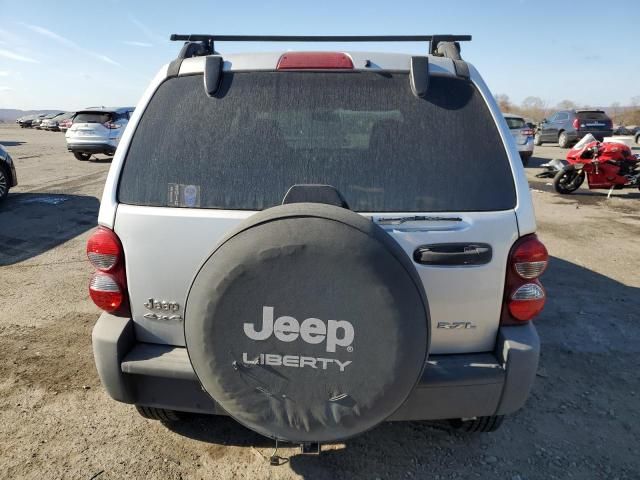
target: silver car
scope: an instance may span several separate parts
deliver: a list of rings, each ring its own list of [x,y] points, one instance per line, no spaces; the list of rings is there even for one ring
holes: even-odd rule
[[[87,160],[94,154],[104,154],[112,156],[115,152],[123,132],[134,109],[133,107],[117,108],[109,108],[102,107],[82,110],[75,113],[71,127],[66,130],[65,137],[68,151],[72,152],[78,160]]]
[[[511,133],[515,141],[522,161],[524,165],[528,164],[529,160],[533,154],[534,148],[534,131],[524,118],[522,116],[506,113],[503,115]]]
[[[181,411],[228,416],[268,437],[302,444],[306,449],[359,434],[386,420],[441,420],[465,431],[493,431],[507,415],[523,407],[536,374],[540,344],[532,319],[542,311],[546,295],[538,278],[547,266],[548,252],[535,235],[536,223],[527,179],[513,138],[490,91],[475,67],[461,59],[452,38],[444,48],[419,55],[351,51],[218,54],[212,47],[218,36],[177,36],[188,41],[177,59],[161,68],[142,98],[122,137],[106,181],[96,230],[87,242],[88,257],[95,269],[88,292],[102,313],[93,330],[94,358],[104,388],[115,400],[135,405],[146,418],[177,420]]]

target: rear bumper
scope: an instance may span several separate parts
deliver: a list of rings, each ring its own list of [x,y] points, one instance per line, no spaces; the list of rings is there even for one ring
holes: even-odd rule
[[[421,379],[403,405],[389,420],[429,420],[510,414],[523,406],[533,383],[537,369],[540,345],[535,327],[531,324],[524,326],[502,327],[499,332],[495,351],[487,353],[431,356]],[[191,365],[185,348],[136,342],[132,320],[103,313],[94,328],[92,339],[96,366],[103,385],[111,397],[120,402],[183,411],[210,414],[226,414],[201,387]]]
[[[574,140],[579,140],[589,134],[593,135],[598,141],[602,141],[604,137],[609,137],[613,135],[613,130],[579,130],[581,131],[566,132],[569,139]]]
[[[522,143],[516,142],[519,153],[532,153],[534,149],[534,141],[533,137],[528,137],[526,141],[527,142]]]
[[[114,154],[116,150],[116,146],[112,145],[108,143],[68,143],[67,146],[68,151],[72,152],[89,153],[93,153]]]

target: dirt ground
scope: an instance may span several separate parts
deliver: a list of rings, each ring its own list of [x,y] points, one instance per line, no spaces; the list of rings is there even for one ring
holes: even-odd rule
[[[96,222],[99,200],[110,162],[79,162],[65,150],[63,134],[0,126],[0,141],[15,159],[20,183],[0,209],[0,479],[143,479],[292,478],[327,479],[350,478],[497,478],[511,480],[569,478],[639,479],[640,467],[640,191],[616,191],[611,197],[582,188],[576,195],[562,197],[552,192],[548,182],[533,177],[544,160],[565,155],[557,146],[539,147],[528,169],[538,220],[539,234],[553,257],[543,280],[550,300],[536,323],[542,342],[542,356],[536,384],[525,408],[506,420],[502,428],[494,434],[460,435],[432,428],[424,423],[387,423],[345,444],[329,445],[320,457],[298,455],[298,448],[280,448],[279,453],[287,463],[272,468],[266,460],[274,444],[226,418],[196,417],[177,425],[168,426],[139,417],[133,407],[112,401],[101,387],[93,363],[89,333],[100,312],[88,299],[87,284],[91,269],[84,256],[85,241]]]

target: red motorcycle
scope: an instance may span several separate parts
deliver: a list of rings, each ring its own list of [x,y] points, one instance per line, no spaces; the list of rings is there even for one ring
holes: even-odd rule
[[[554,178],[553,184],[556,191],[561,194],[568,194],[573,192],[581,186],[586,176],[589,189],[605,189],[640,188],[640,156],[633,155],[630,148],[625,144],[616,142],[599,142],[591,135],[587,135],[570,150],[566,158],[568,164],[560,169],[556,162],[555,167],[558,171]]]

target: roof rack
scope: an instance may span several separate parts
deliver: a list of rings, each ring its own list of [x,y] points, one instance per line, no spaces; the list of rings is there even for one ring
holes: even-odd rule
[[[426,35],[375,35],[369,36],[363,35],[343,36],[339,35],[333,36],[300,36],[278,35],[218,35],[196,34],[171,34],[170,41],[183,41],[187,42],[180,53],[179,59],[194,56],[210,55],[215,53],[215,42],[429,42],[429,54],[434,55],[442,55],[438,51],[438,43],[443,42],[452,42],[471,41],[472,35],[454,35],[448,34]]]
[[[223,59],[215,50],[215,42],[225,41],[238,42],[424,42],[429,42],[429,54],[450,58],[453,62],[454,69],[457,76],[468,80],[470,76],[468,65],[461,59],[459,41],[471,41],[471,35],[401,35],[379,36],[292,36],[242,35],[212,35],[192,34],[186,35],[172,34],[169,40],[185,42],[177,58],[170,63],[167,72],[167,78],[178,76],[183,59],[201,56],[206,56],[204,71],[204,86],[208,97],[214,97],[218,89],[223,68]],[[414,56],[411,58],[410,73],[411,89],[415,96],[420,97],[426,96],[429,85],[429,56]]]

